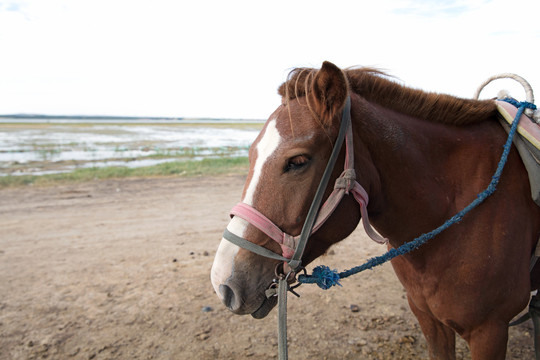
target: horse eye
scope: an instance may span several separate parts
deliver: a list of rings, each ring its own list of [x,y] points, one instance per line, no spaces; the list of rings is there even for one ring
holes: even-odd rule
[[[285,168],[285,172],[295,170],[299,170],[309,163],[309,159],[307,156],[303,155],[298,155],[289,159]]]

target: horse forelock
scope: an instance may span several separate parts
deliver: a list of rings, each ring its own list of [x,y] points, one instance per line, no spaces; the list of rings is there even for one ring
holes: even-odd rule
[[[282,104],[287,110],[289,125],[293,139],[295,136],[295,122],[293,119],[291,108],[291,101],[303,98],[304,99],[304,103],[299,102],[300,105],[306,107],[311,116],[326,135],[331,142],[331,138],[327,131],[327,127],[320,118],[319,114],[315,110],[309,95],[314,77],[318,70],[313,68],[296,68],[291,70],[286,80],[278,89],[278,93],[282,98]]]
[[[359,95],[368,101],[376,103],[386,108],[411,116],[429,121],[453,125],[465,125],[480,122],[493,118],[497,111],[496,106],[493,101],[487,100],[482,101],[470,99],[465,99],[445,94],[435,93],[412,88],[402,85],[384,72],[375,68],[364,67],[360,68],[351,68],[343,70],[348,80],[351,91]],[[309,103],[309,93],[314,76],[318,70],[313,68],[297,68],[290,71],[286,81],[278,88],[278,93],[282,98],[283,104],[287,107],[291,100],[306,97],[306,103],[315,118],[319,118]]]

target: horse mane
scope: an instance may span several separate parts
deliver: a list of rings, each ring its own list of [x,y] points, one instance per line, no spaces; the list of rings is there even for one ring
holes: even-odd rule
[[[356,68],[343,70],[348,80],[350,89],[367,100],[378,104],[384,107],[407,115],[431,121],[452,125],[465,125],[484,121],[493,117],[497,111],[494,101],[465,99],[449,95],[422,91],[404,86],[390,79],[388,75],[381,71],[373,68]],[[298,68],[291,71],[286,81],[279,87],[278,92],[285,101],[306,96],[317,69],[307,68]]]

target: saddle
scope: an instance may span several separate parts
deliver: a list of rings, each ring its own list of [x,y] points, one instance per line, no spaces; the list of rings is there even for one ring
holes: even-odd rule
[[[516,147],[527,170],[531,189],[531,197],[539,207],[540,205],[540,126],[527,116],[523,114],[520,119],[517,131],[518,135],[514,137],[513,142]],[[497,107],[499,112],[499,121],[508,134],[517,112],[517,108],[506,101],[496,100]]]

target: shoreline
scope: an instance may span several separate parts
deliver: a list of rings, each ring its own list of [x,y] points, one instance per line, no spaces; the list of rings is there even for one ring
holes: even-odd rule
[[[114,166],[106,167],[93,167],[79,168],[66,172],[58,172],[50,174],[36,175],[9,175],[0,176],[0,189],[5,188],[33,185],[44,186],[51,186],[89,181],[97,179],[160,177],[180,176],[182,177],[228,175],[234,175],[247,174],[249,163],[247,157],[219,157],[217,158],[212,158],[177,160],[173,160],[149,166],[135,167]]]

